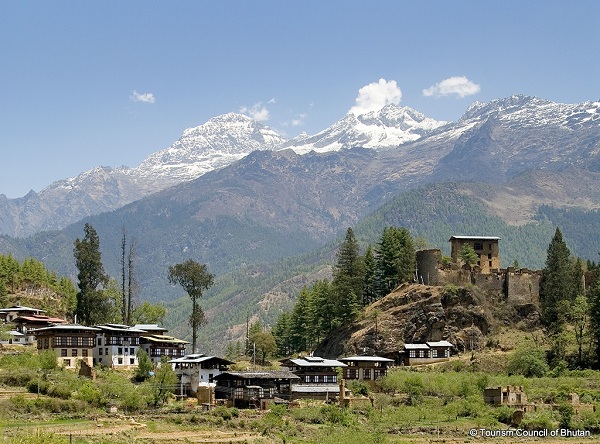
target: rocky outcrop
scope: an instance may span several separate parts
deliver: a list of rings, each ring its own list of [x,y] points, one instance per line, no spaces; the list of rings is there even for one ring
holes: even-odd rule
[[[400,351],[405,343],[416,343],[429,341],[448,340],[461,349],[482,345],[483,339],[495,321],[485,295],[476,288],[465,288],[450,286],[442,287],[411,284],[405,284],[366,309],[363,318],[329,334],[315,352],[318,356],[337,357],[343,355],[359,354],[364,352],[387,356],[391,356]]]

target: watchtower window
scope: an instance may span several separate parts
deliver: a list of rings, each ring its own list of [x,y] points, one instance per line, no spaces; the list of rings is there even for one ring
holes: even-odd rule
[[[483,243],[481,242],[475,242],[474,245],[474,250],[483,250]]]

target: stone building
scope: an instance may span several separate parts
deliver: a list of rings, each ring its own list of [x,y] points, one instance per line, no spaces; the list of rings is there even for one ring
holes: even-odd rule
[[[493,269],[500,270],[499,237],[481,236],[453,236],[448,240],[451,244],[451,255],[453,262],[460,263],[459,255],[462,248],[467,244],[471,245],[477,254],[479,259],[476,264],[479,268],[481,273],[485,274],[490,273]]]

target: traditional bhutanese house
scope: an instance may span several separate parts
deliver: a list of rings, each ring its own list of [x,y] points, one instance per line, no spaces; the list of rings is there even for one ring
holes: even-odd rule
[[[393,359],[375,356],[352,356],[339,359],[339,361],[344,363],[348,366],[343,371],[344,378],[348,380],[355,380],[371,382],[387,374],[387,370],[389,366],[393,365],[394,361]]]
[[[430,359],[439,360],[448,360],[451,354],[451,350],[455,347],[453,344],[447,341],[443,340],[444,341],[430,341],[426,343],[430,349],[429,355]]]
[[[246,407],[250,406],[258,408],[262,399],[268,399],[279,398],[286,401],[291,399],[291,386],[300,379],[297,375],[287,370],[282,370],[278,371],[225,371],[213,378],[216,382],[215,393],[215,399],[228,399],[234,407]]]
[[[339,395],[338,374],[338,369],[343,369],[348,366],[344,363],[333,359],[329,359],[313,356],[307,356],[305,357],[283,359],[281,365],[300,377],[300,381],[292,385],[292,399],[304,398],[319,399],[327,399]]]
[[[449,360],[453,346],[454,345],[447,341],[431,341],[433,342],[419,343],[409,343],[404,345],[404,349],[400,354],[403,365],[412,365],[427,364]]]
[[[67,324],[66,320],[60,318],[43,315],[31,314],[33,315],[23,315],[19,316],[13,320],[17,331],[25,335],[25,340],[27,345],[35,345],[35,336],[32,331],[37,329],[59,324]]]
[[[52,350],[56,352],[58,358],[58,364],[67,368],[76,368],[79,360],[85,361],[89,366],[93,366],[93,352],[96,342],[96,334],[99,329],[75,324],[66,324],[46,327],[33,331],[36,338],[38,352],[46,350]]]
[[[7,332],[0,333],[0,344],[5,345],[23,345],[21,346],[27,345],[26,340],[26,336],[16,330],[6,331]]]
[[[153,335],[145,334],[140,337],[140,345],[154,363],[160,363],[162,356],[166,356],[170,359],[175,359],[185,356],[185,347],[189,342],[169,336],[154,334]]]
[[[25,306],[16,305],[14,306],[0,309],[0,319],[4,322],[12,322],[16,318],[20,316],[31,315],[38,315],[46,311],[40,309],[27,307]]]
[[[459,254],[465,244],[470,244],[478,256],[477,266],[481,269],[481,273],[489,273],[495,269],[500,270],[499,237],[481,236],[453,236],[448,240],[451,244],[451,255],[453,262],[460,262]]]
[[[223,372],[228,370],[228,366],[235,363],[233,361],[213,356],[207,356],[203,354],[192,354],[169,361],[173,366],[174,371],[178,375],[179,385],[176,393],[189,396],[196,396],[197,391],[200,384],[209,384],[214,383],[214,378]]]
[[[140,337],[148,333],[146,331],[125,325],[117,324],[96,325],[99,330],[96,339],[97,346],[94,350],[93,359],[94,364],[100,364],[107,367],[116,368],[125,368],[134,367],[138,365],[137,353],[140,345]]]

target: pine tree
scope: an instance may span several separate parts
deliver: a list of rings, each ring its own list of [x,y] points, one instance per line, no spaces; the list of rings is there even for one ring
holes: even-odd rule
[[[590,330],[592,338],[592,342],[595,354],[595,368],[600,370],[600,279],[597,279],[594,283],[588,295],[589,317]]]
[[[363,306],[366,306],[374,302],[377,298],[377,265],[375,255],[370,244],[364,254],[364,268],[363,293]]]
[[[386,295],[392,291],[399,285],[404,282],[408,282],[413,278],[415,270],[415,251],[412,239],[407,229],[394,227],[386,227],[383,231],[378,247],[376,256],[377,264],[377,294],[378,298]]]
[[[77,239],[74,244],[74,255],[78,271],[78,286],[76,314],[79,322],[85,325],[90,325],[105,322],[105,319],[110,316],[110,308],[105,299],[102,290],[103,286],[107,284],[109,278],[105,273],[101,259],[100,246],[100,241],[96,231],[90,223],[86,223],[84,229],[84,236],[83,240]]]
[[[359,254],[359,247],[352,228],[348,228],[346,234],[345,238],[337,253],[337,262],[334,268],[332,284],[333,298],[335,302],[336,314],[333,321],[342,324],[351,321],[355,316],[362,305],[362,300],[364,273],[364,266],[362,258]]]
[[[189,320],[189,324],[192,330],[192,349],[194,353],[197,352],[196,346],[197,344],[197,331],[199,327],[205,320],[204,313],[198,303],[198,299],[202,296],[203,292],[212,286],[214,276],[208,272],[205,264],[201,264],[191,259],[189,259],[184,262],[173,266],[169,266],[168,273],[168,279],[171,284],[180,284],[192,300],[192,310]]]
[[[575,299],[579,286],[574,282],[573,269],[570,259],[570,252],[566,244],[563,239],[561,231],[557,228],[554,236],[547,250],[547,257],[540,284],[540,299],[542,311],[542,319],[544,323],[551,331],[556,332],[561,330],[562,326],[560,307],[563,306],[565,301],[570,303]]]

